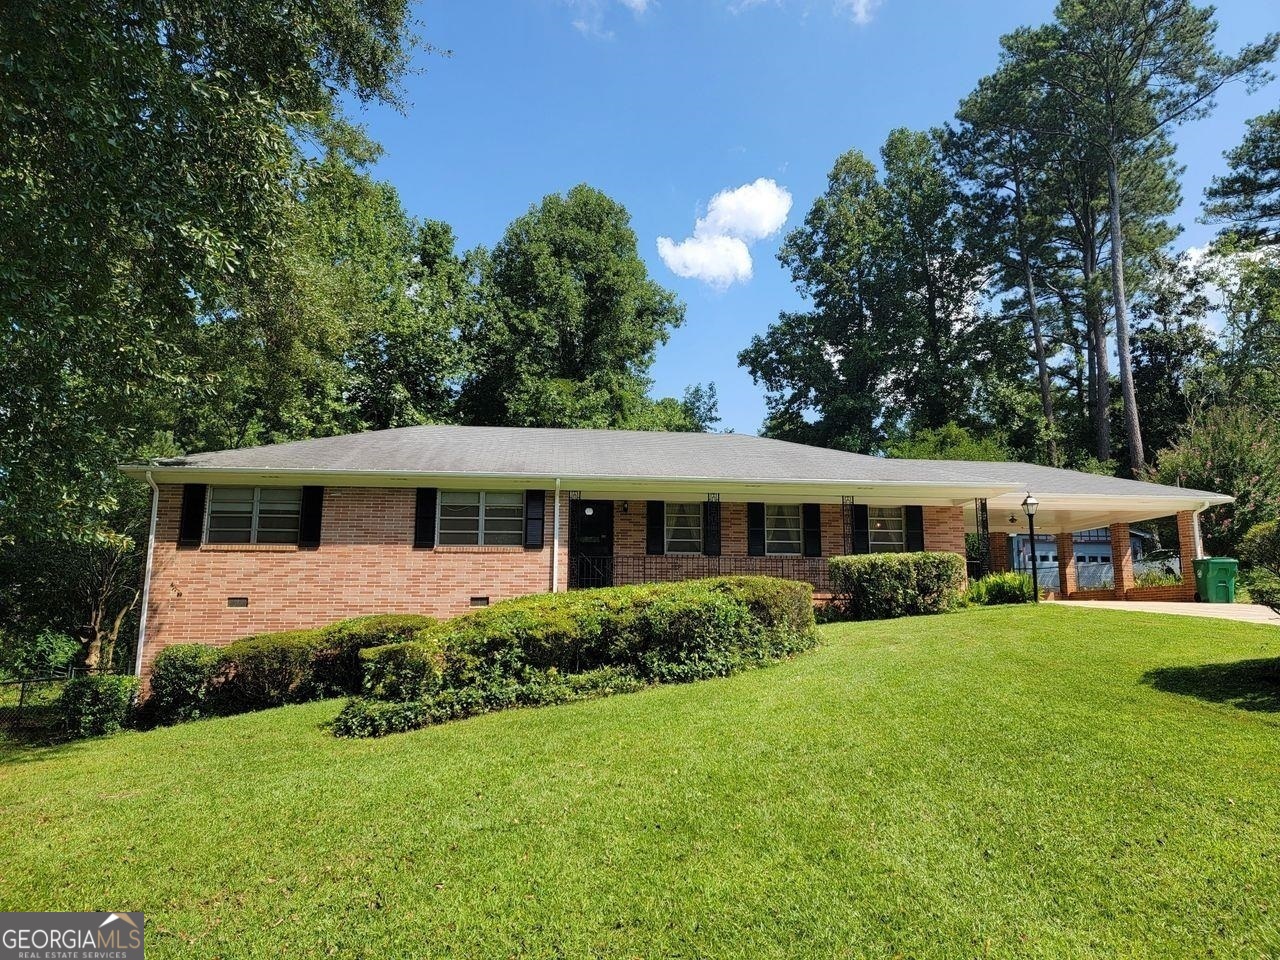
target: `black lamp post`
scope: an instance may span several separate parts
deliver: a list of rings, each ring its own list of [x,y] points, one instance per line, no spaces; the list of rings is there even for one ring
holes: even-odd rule
[[[1033,584],[1033,590],[1034,602],[1039,603],[1037,552],[1034,518],[1040,502],[1029,493],[1022,503],[1023,510],[1028,519],[1031,555],[1031,569]]]

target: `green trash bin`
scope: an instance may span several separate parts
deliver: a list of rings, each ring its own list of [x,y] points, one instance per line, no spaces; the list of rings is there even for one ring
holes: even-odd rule
[[[1238,562],[1233,558],[1214,557],[1197,559],[1193,561],[1196,585],[1196,593],[1195,598],[1197,602],[1230,603],[1235,602],[1235,590]]]

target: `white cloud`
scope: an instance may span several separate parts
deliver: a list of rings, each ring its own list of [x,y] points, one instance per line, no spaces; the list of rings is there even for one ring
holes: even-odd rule
[[[875,12],[881,4],[882,0],[836,0],[836,10],[847,14],[857,24],[864,25],[870,22]]]
[[[883,0],[834,0],[833,8],[836,14],[848,17],[860,26],[868,24],[873,18],[876,11],[882,4]],[[769,3],[782,8],[789,0],[729,0],[728,9],[735,15]],[[813,0],[798,4],[801,18],[807,18],[813,5]]]
[[[752,278],[753,266],[748,244],[775,234],[784,224],[792,204],[791,193],[771,179],[761,178],[752,183],[718,192],[710,201],[705,215],[696,220],[693,235],[678,243],[668,237],[659,237],[657,241],[659,255],[668,268],[681,277],[700,280],[720,290]]]
[[[750,280],[754,266],[746,242],[736,237],[711,235],[690,237],[678,243],[667,237],[658,237],[657,244],[659,255],[668,268],[681,277],[700,280],[721,291],[736,282]]]
[[[614,31],[605,26],[606,9],[612,5],[608,0],[561,0],[577,14],[571,22],[573,27],[584,35],[604,39],[613,39]],[[618,4],[627,9],[638,18],[645,14],[653,4],[653,0],[617,0]]]
[[[760,178],[750,184],[717,193],[709,202],[706,215],[698,220],[695,226],[695,236],[727,235],[749,241],[764,239],[777,231],[784,224],[792,204],[791,193],[771,179]]]

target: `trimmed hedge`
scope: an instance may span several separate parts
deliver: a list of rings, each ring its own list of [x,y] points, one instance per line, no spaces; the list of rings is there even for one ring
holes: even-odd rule
[[[130,718],[138,692],[139,680],[134,676],[96,674],[69,679],[63,688],[58,704],[65,728],[71,736],[82,738],[114,733],[124,728]]]
[[[168,724],[197,719],[210,711],[209,701],[220,664],[220,652],[218,648],[205,644],[181,644],[165,648],[155,658],[151,669],[149,693],[144,703],[142,719],[145,725]]]
[[[579,699],[652,683],[688,681],[726,675],[812,648],[816,642],[810,585],[765,577],[727,577],[532,596],[509,600],[422,630],[412,642],[364,649],[366,699],[351,702],[335,722],[334,731],[344,736],[370,736],[507,707]]]
[[[1032,580],[1029,574],[1010,571],[989,574],[971,583],[967,593],[967,602],[977,605],[995,605],[1029,603],[1035,600]]]
[[[322,628],[253,635],[220,648],[202,644],[185,644],[166,648],[156,657],[150,678],[150,692],[140,718],[145,724],[167,724],[214,714],[236,713],[326,697],[360,692],[363,667],[358,654],[365,648],[403,641],[436,622],[432,617],[410,614],[390,614],[352,618]]]
[[[838,618],[856,620],[884,619],[945,612],[959,607],[963,602],[966,579],[965,557],[950,552],[914,552],[910,553],[884,553],[834,557],[828,563],[833,595],[830,607]]]

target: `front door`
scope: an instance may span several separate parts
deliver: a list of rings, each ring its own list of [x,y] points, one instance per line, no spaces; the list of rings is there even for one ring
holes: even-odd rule
[[[570,572],[569,589],[613,586],[613,502],[609,500],[578,500],[571,500],[569,559]]]

